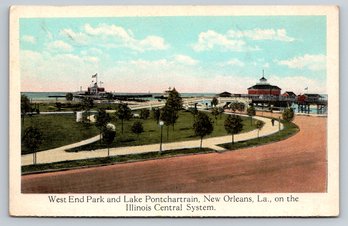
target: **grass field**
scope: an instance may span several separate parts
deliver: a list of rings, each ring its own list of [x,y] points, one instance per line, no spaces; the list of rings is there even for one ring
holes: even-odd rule
[[[157,152],[153,152],[137,154],[115,156],[99,158],[95,158],[80,160],[59,162],[55,163],[41,164],[34,165],[22,166],[22,173],[27,173],[40,172],[50,170],[57,170],[82,167],[93,166],[109,165],[115,163],[129,162],[138,161],[175,156],[193,154],[199,154],[215,152],[214,150],[207,148],[201,148],[203,149],[195,148],[187,149],[171,150],[163,152],[160,154]]]
[[[110,147],[131,146],[158,143],[160,142],[160,128],[155,120],[150,117],[150,118],[146,120],[138,119],[132,119],[129,121],[124,121],[124,134],[121,133],[121,121],[114,119],[112,123],[116,124],[116,136],[115,140]],[[186,140],[199,139],[199,138],[195,136],[192,128],[194,119],[192,114],[189,112],[182,111],[179,113],[179,117],[173,129],[171,125],[168,129],[165,125],[163,128],[163,142],[184,141]],[[204,138],[213,137],[227,135],[227,134],[224,128],[224,121],[228,115],[223,114],[221,118],[217,116],[217,119],[214,123],[214,132]],[[93,150],[101,148],[106,148],[105,144],[98,142],[94,143],[72,149],[68,150],[72,152],[84,150]],[[144,132],[138,136],[132,133],[130,129],[133,123],[138,120],[143,122]],[[250,119],[246,117],[242,117],[244,126],[243,132],[246,132],[255,129],[254,122],[252,127],[250,124]],[[213,120],[213,116],[209,113],[208,114]],[[166,135],[168,130],[168,136]]]
[[[77,101],[69,102],[65,101],[60,103],[62,104],[60,110],[57,106],[55,102],[46,103],[42,103],[32,104],[33,109],[34,108],[37,107],[40,111],[41,112],[46,112],[65,111],[81,111],[82,109],[81,103]],[[113,103],[107,104],[109,103],[95,103],[93,108],[91,109],[95,111],[101,108],[114,109],[116,109],[117,105],[118,104]]]
[[[277,133],[273,134],[269,136],[257,138],[245,141],[236,142],[235,144],[228,143],[217,145],[229,150],[234,150],[249,147],[256,146],[273,142],[277,142],[278,141],[283,140],[293,135],[299,131],[299,130],[298,126],[291,122],[285,121],[286,120],[281,120],[282,125],[283,123],[284,129]]]
[[[151,159],[184,155],[193,154],[199,154],[215,152],[216,151],[208,148],[193,148],[189,149],[170,150],[163,152],[160,154],[157,152],[153,152],[138,154],[124,155],[80,160],[70,161],[66,161],[54,163],[32,165],[26,166],[22,166],[22,174],[30,173],[41,172],[49,170],[60,170],[64,169],[84,167],[93,166],[97,166],[113,164],[125,162],[141,161]],[[266,137],[262,137],[259,139],[254,139],[246,141],[236,142],[232,147],[230,143],[222,144],[218,145],[227,149],[227,151],[256,146],[278,141],[283,140],[293,135],[299,131],[299,128],[293,123],[282,120],[284,127],[280,132]]]
[[[74,114],[57,115],[35,115],[25,117],[24,124],[24,129],[32,125],[37,127],[43,132],[43,142],[38,151],[50,149],[74,143],[97,135],[100,131],[92,124],[87,127],[80,123],[76,123]],[[115,140],[110,147],[130,146],[139,145],[151,144],[160,142],[160,128],[155,120],[150,117],[146,120],[138,119],[132,119],[128,121],[124,121],[124,134],[121,133],[121,121],[117,119],[113,113],[111,115],[113,119],[112,123],[116,125],[116,136]],[[163,142],[183,141],[187,140],[198,139],[194,134],[192,127],[193,123],[193,115],[189,112],[180,111],[178,119],[173,131],[172,126],[168,128],[164,125],[163,132]],[[214,122],[214,133],[204,138],[227,135],[223,125],[224,121],[227,116],[224,114]],[[93,150],[107,147],[102,142],[101,145],[99,141],[94,143],[69,150],[67,151]],[[130,129],[133,123],[138,120],[143,122],[144,132],[138,136],[132,133]],[[243,116],[244,122],[243,120],[244,127],[243,132],[246,132],[255,129],[255,127],[250,125],[250,119]],[[22,145],[22,154],[32,153]],[[168,130],[168,138],[167,135],[167,128]],[[209,112],[210,117],[213,118],[210,114]]]
[[[38,125],[47,132],[44,143],[45,147],[51,148],[56,145],[60,146],[78,141],[83,135],[86,138],[98,134],[98,130],[92,125],[87,129],[80,123],[75,123],[75,115],[41,115],[39,116],[27,117],[25,123],[25,127],[34,124]],[[171,150],[161,153],[155,152],[97,158],[53,163],[22,166],[22,173],[29,173],[40,172],[50,170],[57,170],[90,166],[94,166],[107,165],[117,163],[137,161],[182,155],[208,153],[215,152],[214,150],[206,148],[194,148],[190,149]],[[113,123],[117,124],[117,139],[112,146],[128,146],[133,145],[155,143],[159,142],[160,129],[155,121],[151,118],[146,120],[134,119],[125,122],[124,127],[125,130],[123,135],[120,134],[121,126],[121,122],[114,119]],[[291,122],[281,120],[285,128],[277,133],[266,137],[262,137],[246,141],[236,142],[233,146],[229,143],[218,145],[228,150],[233,150],[261,145],[286,139],[299,131],[298,126]],[[174,130],[170,126],[168,141],[180,140],[198,139],[193,134],[192,126],[193,118],[192,114],[188,112],[180,112],[180,116]],[[222,115],[214,124],[214,132],[208,137],[226,135],[223,124],[227,115]],[[130,127],[135,120],[141,120],[144,124],[145,132],[138,137],[130,132]],[[98,142],[85,146],[80,149],[73,149],[69,151],[90,150],[100,148],[104,148],[104,145]],[[244,132],[255,129],[255,127],[250,125],[250,118],[243,117]],[[166,127],[163,131],[165,143],[166,141]],[[256,120],[252,120],[254,126]]]
[[[81,123],[76,123],[75,121],[76,119],[74,114],[67,114],[63,115],[37,115],[29,116],[25,117],[24,122],[24,129],[32,125],[39,128],[43,134],[43,142],[38,151],[45,150],[73,143],[92,137],[98,134],[99,132],[96,127],[92,125],[87,128]],[[32,153],[28,150],[22,144],[22,154]]]

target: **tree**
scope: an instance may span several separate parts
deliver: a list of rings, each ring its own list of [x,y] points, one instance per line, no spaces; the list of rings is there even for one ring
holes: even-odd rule
[[[90,115],[89,113],[90,113],[89,111],[93,108],[94,104],[94,102],[92,98],[90,97],[86,97],[82,99],[82,109],[85,110],[86,114],[87,112],[87,117],[91,116]]]
[[[116,136],[115,126],[113,124],[109,123],[103,128],[102,137],[103,142],[107,145],[108,149],[108,156],[110,156],[110,152],[109,150],[110,146],[114,140]]]
[[[244,112],[245,110],[245,104],[241,102],[238,102],[237,107],[238,105],[237,110],[240,112]]]
[[[28,113],[32,111],[31,104],[29,99],[26,95],[22,94],[21,95],[21,108],[22,124],[22,128],[24,128],[24,119],[27,114]]]
[[[144,130],[142,122],[138,121],[135,121],[132,126],[131,129],[132,132],[138,136],[143,132],[144,132]]]
[[[65,95],[67,101],[69,101],[69,102],[73,100],[73,94],[71,93],[66,93],[66,97]]]
[[[101,138],[102,133],[106,126],[111,120],[111,118],[109,114],[103,109],[99,109],[98,112],[95,117],[96,121],[95,122],[95,126],[99,129],[100,133],[100,142],[102,137]]]
[[[108,101],[108,103],[112,102],[110,101],[113,100],[113,98],[114,98],[112,93],[108,93],[106,94],[106,98]]]
[[[259,140],[259,133],[262,128],[263,128],[264,124],[264,122],[263,121],[259,121],[259,119],[256,123],[256,127],[258,131],[257,135],[258,137]]]
[[[160,119],[161,120],[165,123],[164,124],[167,128],[167,141],[169,137],[169,126],[174,124],[178,117],[176,112],[171,110],[168,106],[165,105],[161,110]],[[173,127],[174,129],[174,126]]]
[[[213,124],[211,120],[208,116],[208,115],[202,112],[198,112],[194,122],[193,127],[195,135],[200,137],[201,138],[200,145],[200,150],[202,147],[202,143],[203,137],[212,133],[214,128],[213,129]]]
[[[123,135],[124,127],[124,120],[128,120],[127,121],[131,119],[132,115],[131,109],[129,108],[127,104],[119,104],[117,109],[116,111],[116,115],[121,121],[121,126],[122,124],[121,129]]]
[[[289,122],[293,120],[294,118],[294,112],[292,108],[288,108],[284,109],[284,110],[282,114],[282,118],[287,121]]]
[[[211,102],[211,105],[215,107],[218,105],[218,99],[215,97],[214,96]]]
[[[192,114],[194,118],[194,120],[197,114],[198,114],[197,103],[195,103],[194,108],[193,107],[190,111]]]
[[[62,106],[63,106],[61,102],[56,102],[55,104],[58,111],[61,111]]]
[[[224,124],[225,129],[227,132],[227,133],[232,135],[232,146],[234,143],[234,135],[237,134],[242,131],[243,128],[242,119],[240,116],[236,115],[229,115],[225,121]]]
[[[159,108],[154,108],[153,111],[153,117],[154,119],[157,123],[158,125],[159,123],[161,112]]]
[[[238,102],[232,102],[230,106],[230,107],[234,114],[238,109],[239,105]]]
[[[215,120],[216,123],[217,121],[217,117],[220,113],[218,108],[216,107],[215,106],[212,110],[211,114],[214,116]]]
[[[145,109],[141,109],[140,114],[140,118],[143,119],[147,119],[150,115],[150,111],[148,109],[144,108]]]
[[[172,125],[174,131],[174,126],[178,117],[178,112],[182,109],[183,105],[182,99],[179,93],[179,91],[178,93],[174,87],[169,93],[165,106],[171,113],[172,114],[170,114],[172,118],[170,121],[170,125]]]
[[[252,106],[251,106],[247,108],[247,113],[249,117],[250,115],[250,125],[252,125],[252,117],[256,115],[256,111],[254,107]]]
[[[169,93],[166,103],[166,106],[170,108],[171,110],[178,111],[182,109],[183,104],[182,99],[179,92],[178,93],[174,87]]]
[[[218,107],[219,114],[220,120],[222,115],[224,113],[224,109],[222,107]]]
[[[33,153],[33,164],[36,164],[37,162],[36,153],[42,143],[43,139],[43,135],[40,129],[37,128],[32,126],[29,126],[29,127],[25,129],[24,134],[22,138],[22,141],[25,147],[32,153]]]

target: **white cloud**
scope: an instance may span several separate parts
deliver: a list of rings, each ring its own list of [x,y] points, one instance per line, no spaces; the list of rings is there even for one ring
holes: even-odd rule
[[[53,39],[53,36],[51,32],[47,31],[47,33],[46,34],[48,39],[51,40]]]
[[[23,41],[26,42],[33,44],[37,43],[36,42],[36,38],[32,36],[28,35],[24,35],[22,38]]]
[[[199,65],[193,66],[178,63],[174,56],[169,59],[160,59],[151,61],[142,59],[127,61],[119,61],[114,63],[112,68],[105,68],[101,71],[96,62],[100,59],[98,57],[81,56],[69,53],[61,54],[53,54],[50,52],[38,52],[26,50],[21,50],[20,54],[21,90],[26,91],[77,91],[81,85],[85,89],[90,84],[91,75],[96,72],[100,73],[100,79],[103,81],[107,91],[128,92],[161,92],[169,87],[175,86],[180,92],[213,92],[218,93],[226,90],[233,93],[247,93],[247,88],[255,84],[258,80],[251,76],[246,75],[241,72],[222,74],[217,70],[210,70],[202,69]],[[270,83],[279,86],[283,91],[293,91],[297,94],[304,92],[304,88],[308,86],[310,91],[314,93],[326,93],[326,85],[325,81],[318,80],[309,78],[303,75],[282,76],[274,75],[267,76]]]
[[[269,68],[270,66],[270,64],[269,63],[265,63],[261,66],[264,68]]]
[[[123,69],[128,70],[128,68],[137,68],[142,70],[153,71],[151,72],[158,70],[173,70],[173,68],[186,68],[190,66],[197,65],[198,61],[186,55],[176,55],[171,58],[172,59],[167,59],[149,60],[139,59],[127,61],[118,61],[114,63],[120,68],[125,68]]]
[[[74,54],[68,53],[58,54],[47,51],[39,52],[25,50],[21,50],[20,55],[20,60],[21,86],[21,90],[26,91],[77,91],[81,85],[84,89],[90,84],[90,76],[98,70],[98,64],[90,62],[90,61],[96,60],[91,58],[84,58]]]
[[[51,42],[46,45],[46,46],[50,51],[69,52],[73,51],[73,47],[69,44],[65,42],[60,40],[56,40],[56,41]]]
[[[240,60],[235,58],[236,59],[232,59],[226,62],[224,65],[232,65],[242,67],[246,66],[245,65],[245,63],[241,61]]]
[[[168,48],[169,46],[170,45],[166,44],[163,38],[158,36],[147,36],[145,39],[141,40],[135,40],[135,39],[131,41],[130,48],[131,48],[142,51],[147,50],[164,50]]]
[[[230,92],[239,93],[246,93],[248,85],[245,85],[249,79],[243,76],[235,75],[222,75],[215,72],[210,72],[203,70],[199,67],[186,67],[166,61],[159,61],[147,62],[140,61],[136,62],[131,62],[131,66],[126,66],[126,62],[124,62],[124,66],[117,65],[104,72],[108,78],[105,84],[109,84],[108,89],[120,92],[162,92],[169,87],[175,87],[180,92],[212,92],[219,93],[226,90]],[[250,79],[251,84],[253,84],[255,80]],[[148,68],[145,71],[143,67]]]
[[[127,67],[127,65],[131,65],[144,69],[149,68],[151,71],[151,68],[166,67],[170,66],[173,63],[165,59],[162,59],[150,61],[141,59],[136,59],[138,60],[124,61],[119,61],[118,63],[122,64]]]
[[[85,24],[84,26],[84,30],[88,35],[99,36],[112,36],[121,38],[125,40],[129,40],[132,38],[130,34],[123,28],[118,26],[113,25],[101,24],[96,27],[93,27],[89,24]]]
[[[60,31],[60,34],[80,44],[86,45],[87,44],[97,44],[102,47],[111,48],[118,48],[123,47],[132,49],[140,52],[150,50],[166,50],[169,46],[162,37],[157,36],[153,35],[149,35],[142,39],[136,39],[132,31],[116,25],[100,24],[97,26],[93,26],[89,24],[85,24],[82,28],[82,32],[76,32],[71,29],[64,29]]]
[[[90,56],[86,56],[84,58],[83,56],[83,60],[86,62],[91,63],[99,63],[99,59],[96,57]]]
[[[285,76],[274,75],[270,75],[268,80],[271,84],[279,86],[282,90],[282,93],[286,91],[292,91],[296,94],[300,94],[308,91],[305,91],[304,88],[308,87],[308,89],[310,93],[323,93],[321,94],[327,93],[326,84],[326,82],[321,80],[312,79],[304,76],[305,75],[294,75],[283,77]]]
[[[258,48],[257,47],[253,47],[247,46],[245,41],[242,40],[232,39],[229,38],[225,35],[212,30],[209,30],[205,32],[201,32],[198,37],[198,42],[192,46],[195,51],[202,51],[211,50],[216,48],[223,51],[229,50],[236,51],[238,51],[258,50]]]
[[[287,42],[291,42],[295,40],[295,38],[287,36],[287,33],[285,29],[253,29],[251,30],[246,30],[242,31],[230,30],[227,32],[227,36],[233,38],[248,38],[254,40],[275,40]]]
[[[256,51],[261,49],[257,46],[252,46],[248,45],[245,39],[258,40],[276,40],[286,42],[291,42],[296,39],[288,36],[285,29],[254,29],[250,30],[238,31],[231,29],[226,32],[226,34],[222,34],[212,30],[209,30],[205,32],[201,32],[198,36],[198,41],[192,46],[195,51],[204,51],[211,50],[216,48],[222,51]]]
[[[104,55],[105,57],[105,53],[103,53],[103,51],[97,48],[89,48],[91,49],[86,49],[81,51],[81,53],[80,51],[81,55],[85,56],[88,55],[95,56],[99,56]]]
[[[104,72],[106,78],[105,82],[107,89],[122,92],[161,92],[168,87],[175,87],[180,92],[213,92],[218,93],[226,90],[233,93],[247,93],[247,88],[258,82],[254,75],[247,75],[241,71],[237,71],[229,73],[223,73],[218,70],[208,70],[199,66],[191,67],[179,64],[174,60],[161,59],[151,61],[139,59],[141,60],[123,61],[116,62],[114,67],[109,69]],[[322,93],[326,93],[326,85],[325,81],[309,78],[304,75],[298,75],[285,76],[273,75],[266,76],[271,84],[279,86],[283,92],[288,91],[292,91],[297,94],[301,93],[306,86],[310,87],[311,92]]]
[[[119,92],[162,92],[169,87],[175,87],[180,92],[214,92],[218,93],[226,90],[231,92],[240,93],[246,93],[249,81],[251,85],[255,83],[254,79],[237,74],[221,74],[218,70],[212,69],[210,70],[200,66],[199,64],[194,66],[179,63],[176,58],[178,58],[176,55],[169,59],[161,59],[149,61],[143,59],[127,61],[119,61],[114,63],[115,67],[105,70],[104,74],[107,78],[104,83],[107,89]]]
[[[315,55],[305,54],[305,55],[292,58],[292,59],[276,61],[279,65],[285,65],[291,68],[299,69],[306,68],[310,70],[315,71],[325,70],[326,68],[326,56],[321,54],[317,55]]]
[[[22,67],[26,67],[28,65],[34,65],[34,64],[42,62],[43,60],[42,54],[34,51],[26,50],[21,50],[20,55],[20,66]]]
[[[183,64],[190,65],[194,65],[198,64],[198,61],[189,56],[185,55],[177,55],[174,57],[176,62]]]

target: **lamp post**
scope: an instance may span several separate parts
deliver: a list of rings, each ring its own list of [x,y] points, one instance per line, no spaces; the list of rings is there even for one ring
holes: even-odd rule
[[[164,123],[165,122],[161,121],[160,120],[159,125],[161,129],[160,142],[160,148],[159,152],[161,155],[162,150],[162,146],[163,132],[163,127]]]
[[[280,132],[281,125],[280,120],[280,115],[278,118],[278,132]]]

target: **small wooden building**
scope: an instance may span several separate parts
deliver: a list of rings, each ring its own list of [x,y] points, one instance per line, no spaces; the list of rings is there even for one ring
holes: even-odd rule
[[[225,91],[221,93],[217,96],[222,97],[231,97],[232,95],[232,94],[226,91]]]
[[[283,93],[282,96],[291,98],[295,98],[297,96],[294,92],[290,91],[287,91]]]

